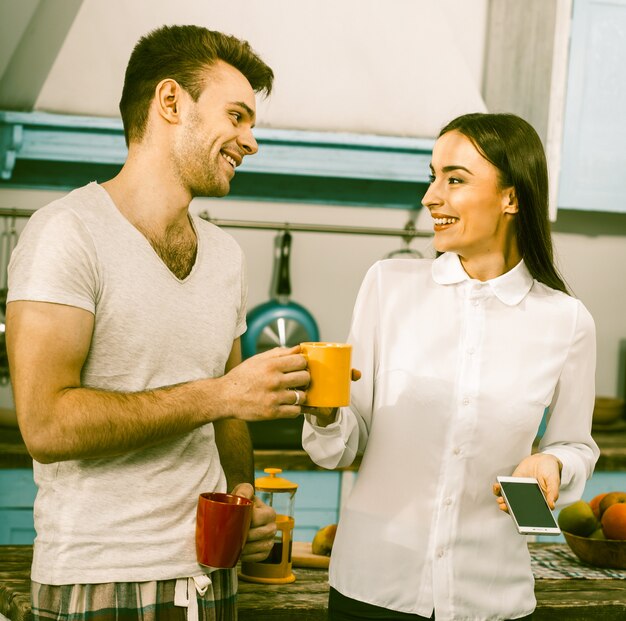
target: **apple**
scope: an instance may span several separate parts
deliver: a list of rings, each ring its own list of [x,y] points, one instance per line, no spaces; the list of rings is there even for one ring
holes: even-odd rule
[[[312,542],[312,550],[313,554],[329,556],[331,552],[334,541],[337,528],[337,524],[331,524],[319,529],[315,535]]]
[[[599,527],[599,523],[593,512],[591,506],[585,500],[579,500],[561,510],[558,515],[557,521],[559,526],[562,530],[575,535],[586,537],[592,534]]]

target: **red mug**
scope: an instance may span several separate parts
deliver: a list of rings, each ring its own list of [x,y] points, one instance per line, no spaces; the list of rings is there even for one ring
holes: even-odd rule
[[[244,497],[231,494],[214,492],[200,494],[197,508],[196,531],[196,550],[198,564],[214,568],[231,568],[236,565],[246,541],[251,521],[253,504],[251,500]]]

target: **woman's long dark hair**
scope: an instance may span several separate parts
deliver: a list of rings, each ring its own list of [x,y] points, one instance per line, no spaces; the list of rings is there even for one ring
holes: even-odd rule
[[[516,234],[518,247],[527,267],[534,278],[552,288],[567,293],[567,288],[553,261],[553,251],[548,212],[548,172],[544,150],[539,136],[530,124],[514,114],[502,113],[473,113],[457,117],[442,129],[439,136],[454,130],[467,137],[484,157],[499,170],[500,187],[515,187],[519,211],[516,216]]]

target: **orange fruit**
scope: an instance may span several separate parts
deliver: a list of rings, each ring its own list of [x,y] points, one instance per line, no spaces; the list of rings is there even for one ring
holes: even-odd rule
[[[611,505],[604,511],[601,522],[603,531],[607,539],[622,540],[626,540],[626,503],[617,502]]]
[[[600,503],[604,497],[609,493],[605,492],[597,495],[588,502],[591,507],[593,512],[597,519],[600,519],[600,511],[599,507]]]

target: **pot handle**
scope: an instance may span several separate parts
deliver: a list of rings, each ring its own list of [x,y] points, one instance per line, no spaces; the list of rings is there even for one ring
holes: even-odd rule
[[[291,290],[289,266],[290,253],[292,237],[288,231],[285,231],[282,236],[281,242],[279,264],[279,268],[277,288],[277,296],[288,296],[291,294]]]

